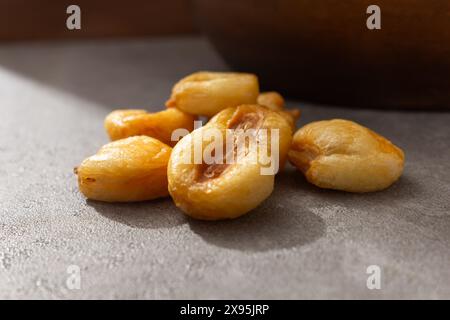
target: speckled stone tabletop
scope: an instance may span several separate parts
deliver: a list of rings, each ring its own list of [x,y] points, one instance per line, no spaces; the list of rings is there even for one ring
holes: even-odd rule
[[[0,298],[102,298],[143,298],[148,299],[193,298],[282,299],[313,298],[450,298],[450,112],[388,111],[319,106],[291,100],[288,105],[301,107],[303,112],[299,126],[316,119],[343,118],[352,119],[381,133],[403,148],[408,158],[404,174],[397,184],[382,192],[361,195],[322,190],[310,185],[291,167],[277,177],[275,192],[257,210],[237,220],[225,222],[200,222],[184,217],[169,198],[150,202],[118,205],[87,201],[78,191],[72,168],[108,141],[102,126],[104,116],[115,108],[136,107],[157,110],[161,108],[174,82],[188,73],[202,69],[226,70],[226,66],[202,38],[163,38],[144,40],[1,44],[0,53]],[[367,268],[375,264],[381,269],[381,289],[367,289]],[[74,264],[80,271],[81,289],[74,289],[68,281]]]

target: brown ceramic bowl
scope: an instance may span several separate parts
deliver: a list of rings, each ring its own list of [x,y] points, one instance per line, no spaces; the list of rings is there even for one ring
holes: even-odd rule
[[[258,73],[264,89],[275,89],[292,96],[316,102],[346,105],[394,108],[450,108],[450,0],[377,0],[376,4],[381,7],[381,30],[367,30],[366,23],[368,6],[375,3],[371,0],[229,0],[194,0],[198,25],[207,34],[218,51],[234,69]]]

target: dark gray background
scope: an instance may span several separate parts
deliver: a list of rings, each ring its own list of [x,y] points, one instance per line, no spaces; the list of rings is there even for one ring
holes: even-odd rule
[[[0,298],[427,298],[450,298],[450,231],[449,198],[450,193],[449,112],[385,111],[328,107],[290,101],[288,105],[300,107],[303,112],[299,125],[318,119],[341,118],[352,119],[384,135],[406,152],[406,169],[400,181],[384,192],[360,195],[321,190],[305,182],[304,178],[291,167],[278,176],[274,193],[259,209],[237,220],[226,222],[201,222],[188,219],[167,199],[135,204],[108,204],[87,201],[78,191],[72,168],[107,142],[102,120],[112,109],[134,107],[160,110],[173,84],[184,75],[199,70],[226,70],[225,65],[202,38],[174,38],[153,40],[18,44],[0,45]],[[82,289],[73,291],[66,288],[67,267],[74,264],[81,268]],[[366,268],[374,263],[382,268],[381,290],[368,290]]]

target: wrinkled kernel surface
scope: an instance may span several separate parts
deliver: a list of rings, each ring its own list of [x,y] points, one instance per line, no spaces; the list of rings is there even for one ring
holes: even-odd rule
[[[84,160],[76,170],[80,191],[89,199],[111,202],[121,202],[149,200],[168,195],[167,184],[167,165],[171,152],[171,148],[156,139],[145,136],[136,136],[109,143],[102,147],[97,154]]]
[[[149,113],[144,110],[115,110],[106,117],[104,125],[109,136],[112,141],[127,138],[133,136],[146,135],[157,139],[171,146],[175,145],[177,141],[172,141],[171,136],[174,130],[183,128],[189,131],[193,130],[196,117],[190,115],[175,108],[171,108],[157,113]]]
[[[292,128],[294,131],[296,127],[296,122],[300,116],[300,110],[296,108],[292,109],[285,109],[285,101],[283,97],[278,92],[273,91],[269,92],[264,92],[259,95],[257,100],[258,104],[266,107],[273,111],[276,111],[288,121]]]
[[[270,110],[275,111],[282,111],[285,107],[285,101],[281,94],[277,92],[273,91],[269,92],[263,92],[259,94],[257,101],[258,104],[268,107]]]
[[[211,220],[235,218],[244,214],[255,208],[271,194],[274,184],[274,175],[261,175],[261,164],[252,162],[247,155],[241,162],[229,164],[223,163],[203,164],[186,163],[181,160],[186,157],[186,153],[193,149],[195,139],[202,139],[202,133],[210,128],[216,128],[225,133],[226,129],[238,128],[255,129],[267,128],[280,129],[280,157],[286,157],[291,141],[292,131],[286,120],[277,113],[259,105],[245,105],[237,107],[225,109],[214,117],[203,127],[194,131],[179,142],[175,147],[171,156],[168,167],[169,191],[177,206],[183,210],[186,214],[198,219]],[[205,145],[207,141],[203,139],[200,144]],[[260,130],[255,130],[255,134],[259,134]]]
[[[354,192],[368,192],[381,190],[387,188],[402,175],[404,164],[404,154],[402,150],[383,137],[369,129],[351,121],[336,119],[335,120],[321,121],[311,123],[298,130],[294,136],[291,149],[289,153],[289,161],[304,173],[308,181],[319,187]]]
[[[171,98],[167,101],[166,106],[170,108],[175,107],[185,112],[195,115],[201,115],[211,117],[224,109],[237,106],[243,104],[251,104],[256,103],[259,92],[259,86],[257,77],[254,74],[226,72],[197,72],[186,77],[179,81],[173,88]]]

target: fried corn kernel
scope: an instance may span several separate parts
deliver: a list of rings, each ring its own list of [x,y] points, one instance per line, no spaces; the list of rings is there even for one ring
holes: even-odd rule
[[[287,110],[277,111],[288,123],[293,131],[295,131],[296,127],[296,123],[297,121],[300,117],[300,110],[298,109],[289,109],[291,110],[285,109]]]
[[[257,103],[266,107],[273,111],[279,112],[290,124],[294,131],[296,127],[296,122],[299,118],[301,113],[299,109],[295,108],[296,109],[285,109],[285,100],[280,93],[273,91],[268,92],[264,92],[258,95]]]
[[[169,191],[176,205],[189,216],[204,220],[232,219],[240,216],[254,209],[268,197],[273,192],[275,171],[263,174],[262,168],[272,165],[276,157],[271,157],[272,162],[263,164],[258,161],[254,161],[256,157],[255,152],[259,157],[263,152],[274,156],[274,152],[279,152],[280,161],[286,157],[292,140],[292,130],[286,120],[277,113],[259,105],[243,105],[238,107],[228,108],[220,112],[205,125],[186,136],[174,147],[168,166]],[[211,129],[217,129],[222,140],[232,144],[214,148],[211,154],[221,153],[220,160],[208,163],[204,157],[200,157],[200,162],[195,162],[195,147],[199,145],[206,151],[209,144],[213,139],[208,134]],[[242,136],[242,129],[254,136],[257,145],[254,149]],[[274,142],[269,138],[263,137],[263,132],[272,132],[271,129],[278,129],[278,139]],[[237,150],[243,150],[243,157],[233,162],[228,161],[230,153],[229,149],[234,155]],[[278,145],[280,149],[271,149],[274,144]],[[231,131],[230,139],[226,138]]]
[[[271,110],[276,111],[280,111],[284,110],[285,106],[285,101],[281,94],[277,92],[273,91],[269,92],[264,92],[260,93],[257,99],[257,103],[261,105],[265,106]]]
[[[258,78],[252,74],[243,73],[221,72],[198,72],[184,78],[177,83],[173,88],[171,97],[166,103],[166,107],[176,107],[185,112],[195,115],[200,115],[208,117],[212,117],[220,111],[229,107],[235,107],[242,104],[251,104],[256,103],[259,92]]]
[[[365,127],[351,121],[336,119],[332,120],[313,122],[300,129],[295,133],[289,155],[290,162],[304,173],[309,182],[319,187],[360,193],[377,191],[387,188],[397,180],[402,174],[404,165],[404,154],[402,150],[383,137]]]
[[[75,172],[78,176],[79,189],[88,199],[110,202],[127,202],[149,200],[168,195],[167,180],[167,165],[172,149],[158,140],[147,136],[137,136],[111,142],[102,147],[97,154],[84,160]]]
[[[172,141],[171,136],[174,130],[182,128],[187,129],[189,132],[193,130],[196,117],[174,108],[169,109],[155,113],[149,113],[144,110],[137,110],[133,109],[127,110],[117,110],[110,113],[106,118],[104,124],[106,130],[111,140],[113,141],[134,136],[146,135],[157,139],[166,144],[172,146],[176,145],[176,141]]]

